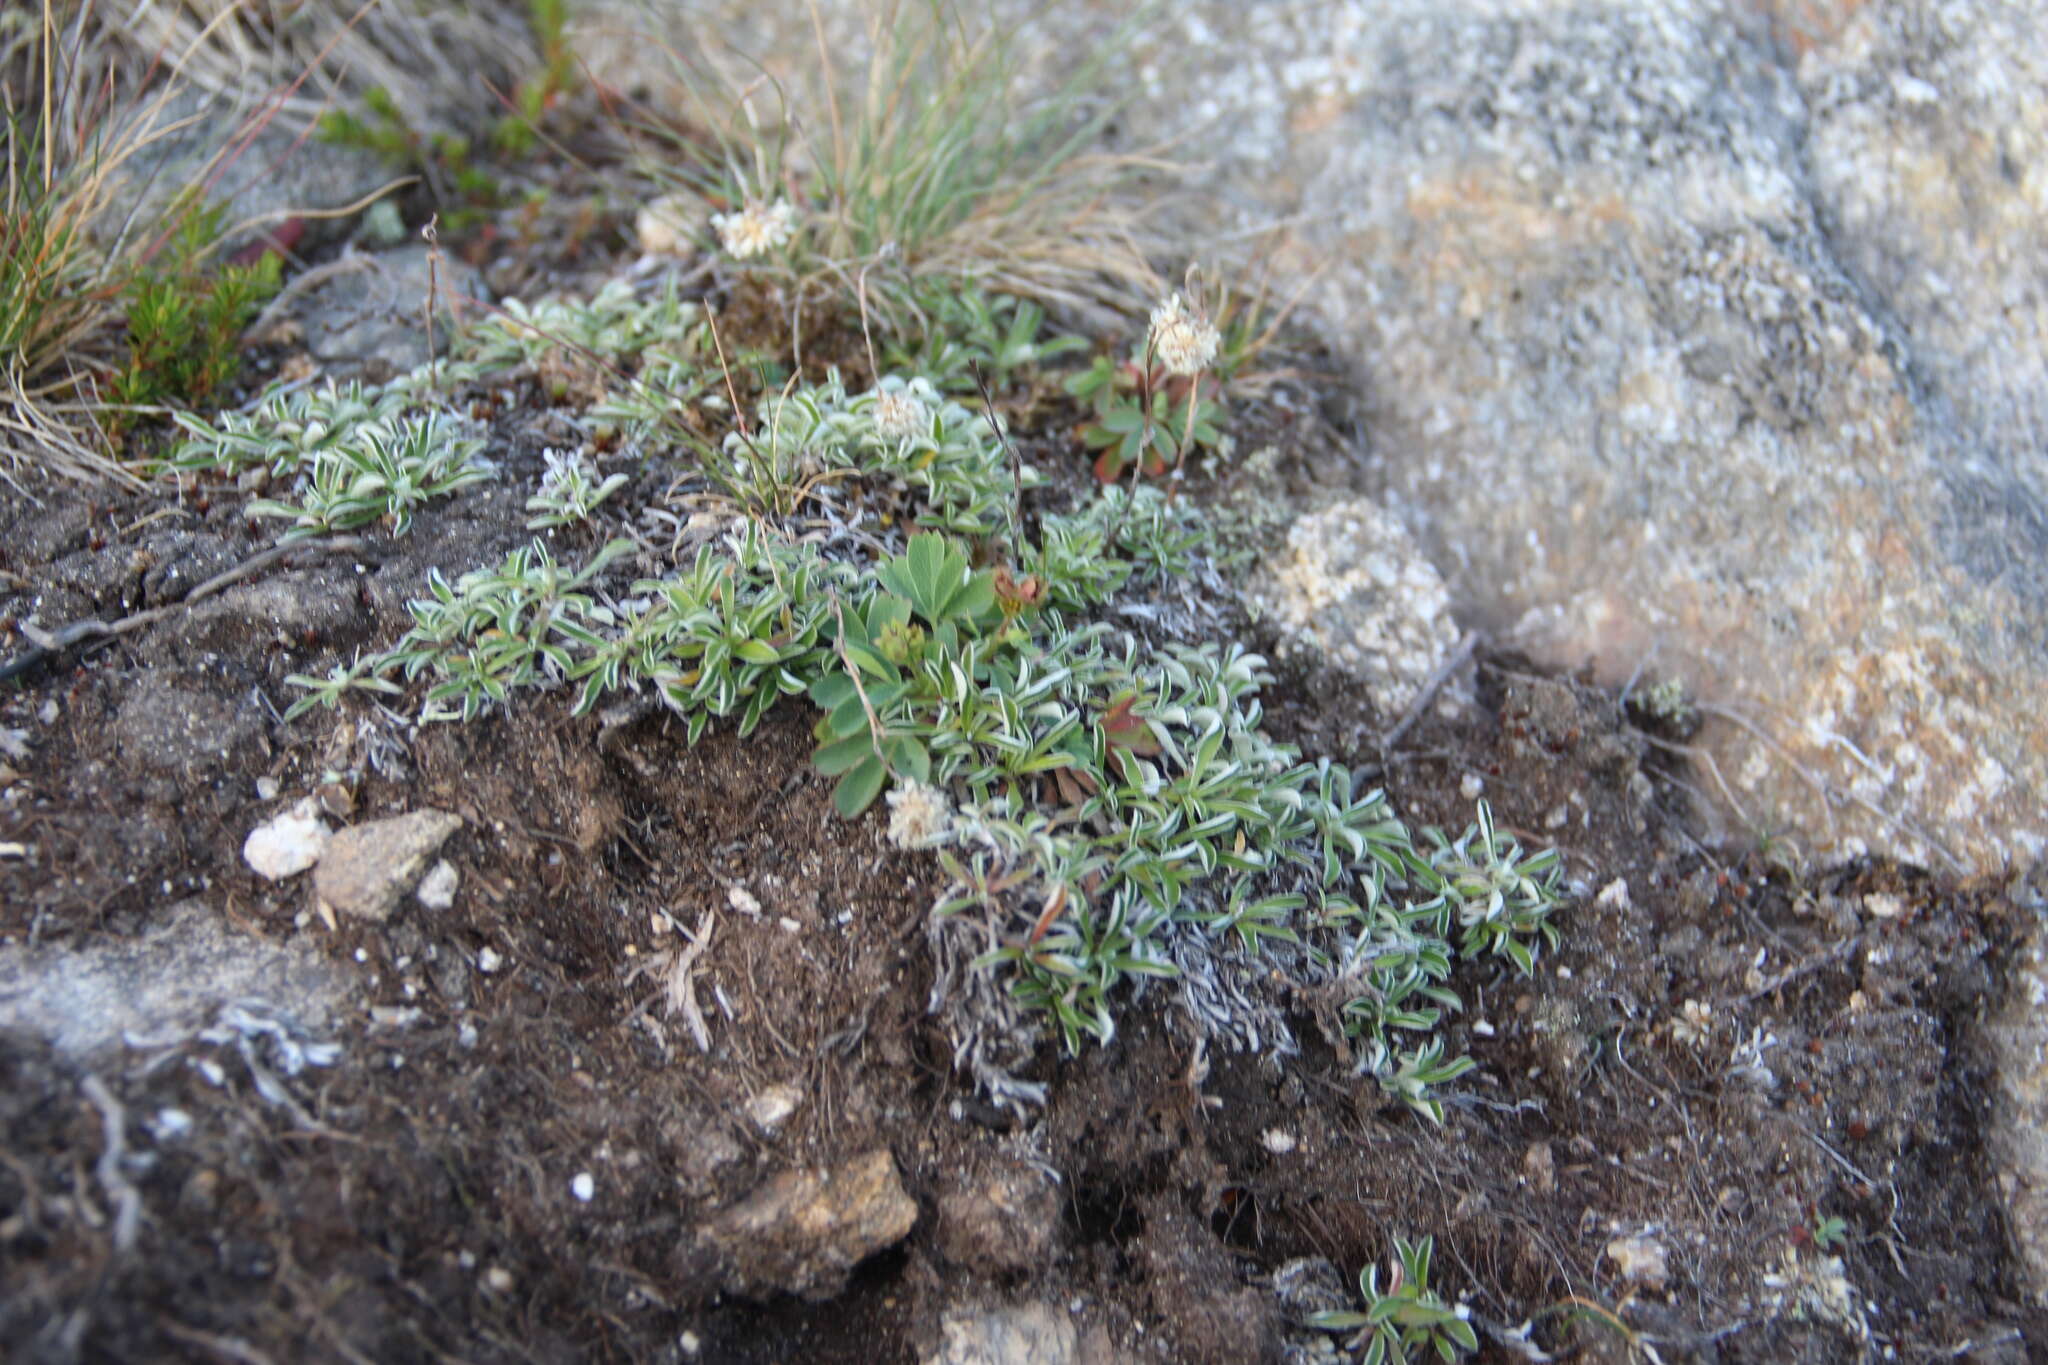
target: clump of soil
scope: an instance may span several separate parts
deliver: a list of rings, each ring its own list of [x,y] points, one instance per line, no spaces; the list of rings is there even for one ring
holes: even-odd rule
[[[528,694],[470,724],[415,728],[367,701],[282,724],[286,679],[390,642],[430,568],[484,565],[527,539],[522,504],[549,418],[529,393],[494,415],[507,476],[438,507],[407,538],[304,551],[158,622],[59,654],[0,693],[0,724],[16,732],[1,782],[0,952],[85,954],[144,935],[173,902],[196,902],[240,933],[313,951],[349,980],[355,1008],[319,1032],[337,1051],[293,1070],[280,1059],[307,1039],[222,1026],[76,1054],[21,1031],[0,1035],[0,1335],[25,1359],[924,1361],[977,1309],[1033,1304],[1073,1326],[1071,1359],[1235,1362],[1318,1357],[1274,1276],[1319,1257],[1345,1282],[1401,1235],[1436,1237],[1435,1288],[1467,1306],[1497,1360],[1533,1340],[1557,1358],[1753,1361],[1920,1358],[1961,1347],[2000,1360],[2048,1349],[2048,1323],[2021,1307],[1986,1174],[1976,1020],[2020,917],[1996,883],[1951,884],[1887,863],[1806,872],[1757,852],[1731,860],[1693,843],[1671,775],[1607,693],[1504,657],[1481,657],[1472,709],[1427,717],[1386,750],[1389,726],[1346,682],[1296,667],[1265,698],[1282,737],[1368,773],[1411,823],[1463,827],[1478,793],[1529,846],[1561,846],[1577,895],[1538,974],[1461,965],[1448,1047],[1477,1059],[1437,1129],[1356,1075],[1309,1001],[1291,1002],[1300,1056],[1241,1055],[1205,1045],[1164,989],[1126,1003],[1115,1042],[1065,1059],[1046,1041],[1028,1068],[1049,1099],[1023,1118],[976,1095],[935,1018],[926,922],[941,879],[934,859],[890,846],[880,810],[846,824],[810,763],[810,717],[792,702],[746,739],[716,727],[694,748],[663,713],[626,707],[577,719],[562,694]],[[52,624],[154,608],[270,543],[230,495],[209,504],[50,487],[6,516],[0,621]],[[460,876],[452,905],[327,924],[300,879],[269,884],[241,856],[249,831],[310,793],[337,823],[436,808],[464,821],[441,851]],[[1294,481],[1330,481],[1340,447],[1299,402],[1256,412]],[[844,325],[816,354],[851,366],[864,351]],[[734,1218],[779,1210],[771,1236],[733,1238]],[[1063,448],[1057,427],[1019,437],[1041,465]]]

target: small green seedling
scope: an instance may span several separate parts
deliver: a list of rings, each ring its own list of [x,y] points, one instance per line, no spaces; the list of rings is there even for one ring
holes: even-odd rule
[[[1359,1284],[1366,1311],[1324,1311],[1309,1316],[1307,1325],[1331,1331],[1359,1331],[1352,1346],[1364,1345],[1363,1365],[1411,1365],[1411,1350],[1420,1347],[1432,1348],[1441,1360],[1452,1363],[1460,1354],[1478,1350],[1477,1334],[1462,1311],[1447,1304],[1427,1287],[1434,1238],[1425,1236],[1413,1244],[1397,1237],[1389,1287],[1382,1293],[1378,1285],[1378,1266],[1369,1264],[1360,1271]]]

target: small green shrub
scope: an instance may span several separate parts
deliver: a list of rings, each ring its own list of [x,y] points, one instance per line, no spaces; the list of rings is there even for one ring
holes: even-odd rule
[[[567,35],[568,0],[528,0],[528,16],[540,60],[539,72],[520,81],[511,95],[512,108],[493,125],[490,136],[493,147],[505,156],[531,155],[540,141],[539,125],[560,98],[575,87],[577,71],[576,57]]]
[[[422,718],[470,718],[522,688],[565,689],[582,712],[619,690],[649,689],[683,720],[691,743],[720,717],[750,733],[781,700],[803,695],[816,710],[814,760],[848,819],[889,797],[892,837],[936,851],[947,880],[937,920],[959,923],[1023,1009],[1042,1013],[1067,1051],[1113,1037],[1120,1000],[1137,984],[1248,962],[1332,1004],[1360,1071],[1427,1120],[1443,1121],[1442,1089],[1473,1065],[1447,1053],[1437,1026],[1460,1002],[1448,979],[1461,952],[1530,970],[1557,901],[1555,858],[1527,855],[1481,805],[1477,824],[1455,840],[1431,829],[1419,849],[1382,794],[1270,737],[1263,724],[1264,660],[1236,645],[1151,643],[1095,617],[1118,596],[1207,571],[1219,549],[1215,524],[1198,506],[1151,487],[1104,487],[1069,511],[1026,517],[1017,493],[1037,480],[1016,463],[987,413],[953,400],[923,376],[890,375],[856,395],[837,376],[765,395],[748,423],[716,442],[650,405],[645,438],[695,461],[688,477],[732,510],[728,531],[680,571],[604,595],[596,590],[629,542],[612,542],[578,569],[559,564],[541,542],[451,583],[436,572],[395,647],[321,678],[301,676],[294,714],[402,676],[427,682]],[[509,309],[458,348],[472,367],[552,365],[568,342],[625,373],[673,363],[701,378],[701,319],[687,308],[608,291],[596,301]],[[234,434],[235,459],[319,472],[362,441],[329,442],[321,417],[383,432],[382,398],[334,391],[266,404],[269,435]],[[301,511],[306,526],[353,524],[374,501],[334,492],[331,511]],[[583,505],[595,491],[586,476],[560,505]],[[649,392],[628,381],[615,398]]]
[[[175,212],[179,222],[160,256],[143,266],[126,291],[127,362],[109,384],[108,398],[120,406],[192,405],[213,395],[239,371],[240,334],[279,285],[280,257],[267,253],[253,263],[208,270],[203,261],[219,240],[223,205],[196,207],[187,202]]]

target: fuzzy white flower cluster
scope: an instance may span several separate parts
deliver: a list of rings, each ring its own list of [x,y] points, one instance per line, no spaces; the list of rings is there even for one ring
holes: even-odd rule
[[[588,482],[596,472],[581,450],[561,451],[548,447],[544,452],[545,467],[540,486],[540,492],[543,497],[559,495],[565,486],[574,488]]]
[[[748,260],[778,250],[790,241],[796,230],[796,210],[787,201],[778,199],[770,205],[751,200],[738,212],[714,215],[712,223],[726,252],[736,260]]]
[[[1712,1006],[1694,999],[1687,999],[1683,1003],[1679,1014],[1669,1019],[1666,1025],[1673,1039],[1683,1045],[1696,1049],[1702,1049],[1712,1037],[1714,1026]]]
[[[953,813],[948,799],[941,790],[921,782],[905,779],[893,786],[885,798],[891,811],[886,835],[897,847],[909,850],[928,848],[948,840],[953,831]]]
[[[872,416],[878,433],[886,440],[898,442],[912,438],[928,428],[931,416],[924,403],[903,388],[883,388],[877,393],[872,409]]]
[[[1151,313],[1151,351],[1170,373],[1182,376],[1192,376],[1205,371],[1214,360],[1220,340],[1217,330],[1204,315],[1188,306],[1178,292]]]

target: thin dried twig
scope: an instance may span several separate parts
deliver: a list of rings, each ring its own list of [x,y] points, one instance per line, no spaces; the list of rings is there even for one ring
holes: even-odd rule
[[[716,923],[714,911],[706,910],[694,935],[676,957],[668,972],[666,995],[668,1013],[672,1016],[679,1014],[683,1017],[701,1053],[708,1055],[711,1049],[708,1027],[695,997],[694,986],[697,962],[709,946]]]

